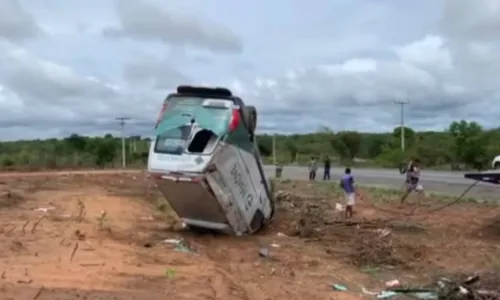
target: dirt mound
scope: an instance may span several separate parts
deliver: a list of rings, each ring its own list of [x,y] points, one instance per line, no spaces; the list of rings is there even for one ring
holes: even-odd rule
[[[277,208],[281,217],[276,225],[291,236],[296,236],[323,245],[328,253],[347,260],[348,263],[358,267],[373,266],[397,266],[409,268],[413,261],[424,259],[427,251],[426,246],[417,242],[411,243],[411,237],[399,238],[394,235],[393,231],[404,231],[409,234],[421,233],[425,229],[421,226],[414,224],[381,219],[370,220],[358,219],[354,221],[344,219],[343,212],[338,210],[334,202],[318,197],[313,197],[280,191],[275,196]]]
[[[483,226],[474,232],[475,234],[476,235],[484,238],[488,238],[496,240],[500,240],[500,214],[498,215],[485,221]]]

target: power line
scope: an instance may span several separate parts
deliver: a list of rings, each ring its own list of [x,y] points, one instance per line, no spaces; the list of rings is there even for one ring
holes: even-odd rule
[[[116,117],[115,120],[118,120],[121,127],[121,132],[122,150],[122,167],[125,168],[126,168],[126,157],[125,138],[125,129],[126,121],[130,120],[132,118],[126,117]]]
[[[408,100],[398,100],[394,103],[400,105],[400,119],[401,131],[400,129],[401,138],[400,136],[401,142],[401,149],[404,153],[405,149],[405,126],[404,111],[404,107],[406,104],[410,104]]]

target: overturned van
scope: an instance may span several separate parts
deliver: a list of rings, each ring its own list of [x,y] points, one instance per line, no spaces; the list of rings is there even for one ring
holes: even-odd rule
[[[194,230],[215,230],[234,235],[252,234],[262,228],[273,217],[274,209],[270,181],[266,178],[255,135],[257,112],[253,106],[246,106],[240,98],[233,96],[230,90],[223,88],[205,88],[186,86],[179,86],[176,93],[169,94],[165,100],[156,124],[156,135],[150,146],[148,161],[148,171],[155,180],[159,188],[173,209],[188,227]]]

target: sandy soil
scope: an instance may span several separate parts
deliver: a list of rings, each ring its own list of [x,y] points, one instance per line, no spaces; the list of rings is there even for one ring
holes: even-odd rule
[[[385,281],[397,278],[404,283],[423,282],[436,275],[456,273],[494,272],[500,268],[500,211],[497,207],[466,203],[431,213],[434,199],[422,202],[416,210],[413,204],[401,207],[379,199],[381,195],[366,195],[365,202],[359,202],[355,218],[347,223],[334,206],[342,200],[326,189],[307,183],[283,183],[278,186],[276,219],[266,230],[255,236],[241,238],[211,235],[197,235],[183,230],[158,193],[153,183],[140,173],[115,174],[109,172],[96,174],[21,174],[0,177],[0,299],[30,300],[83,299],[348,299],[361,299],[367,296],[361,290],[361,286],[374,290],[383,290]],[[332,283],[347,285],[348,292],[333,291]],[[184,240],[184,248],[169,243],[166,239]],[[258,256],[261,248],[269,250],[269,257]]]

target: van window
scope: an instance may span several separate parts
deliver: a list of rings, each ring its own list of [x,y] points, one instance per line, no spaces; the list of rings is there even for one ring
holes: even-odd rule
[[[191,125],[182,125],[177,127],[169,129],[158,135],[155,146],[154,150],[156,153],[180,155],[184,152],[186,145],[188,139],[191,131]]]
[[[229,124],[232,114],[230,109],[223,107],[218,107],[204,106],[203,102],[208,99],[197,97],[186,97],[176,96],[168,100],[165,112],[161,118],[156,131],[158,135],[173,128],[186,124],[193,120],[195,121],[198,127],[212,131],[215,135],[220,136],[227,132],[227,128]],[[229,100],[219,100],[222,101],[231,101]]]

